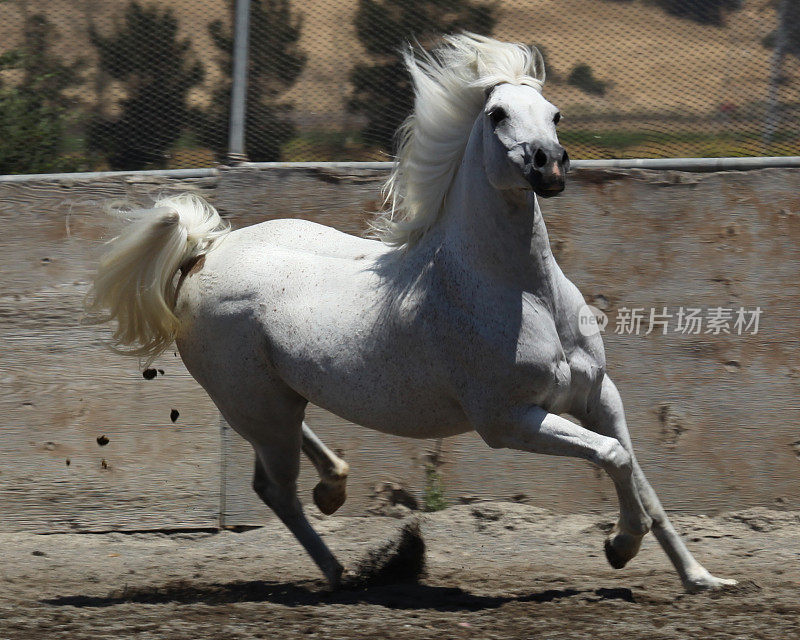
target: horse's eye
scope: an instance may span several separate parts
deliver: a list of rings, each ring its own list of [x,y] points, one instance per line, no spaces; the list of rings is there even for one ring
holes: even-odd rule
[[[553,118],[553,121],[555,125],[558,125],[561,119],[561,115],[560,112],[556,112],[556,113]]]
[[[493,126],[497,126],[500,122],[507,118],[507,114],[502,107],[494,107],[488,114],[490,120]]]

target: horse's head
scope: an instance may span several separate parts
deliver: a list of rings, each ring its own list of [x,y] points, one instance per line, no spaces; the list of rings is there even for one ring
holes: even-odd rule
[[[440,218],[455,177],[469,155],[470,169],[483,170],[492,188],[521,195],[528,189],[545,198],[563,191],[569,158],[557,138],[555,127],[560,117],[558,110],[542,97],[541,91],[545,78],[544,62],[537,49],[521,44],[505,43],[483,36],[466,33],[444,37],[442,46],[430,52],[409,49],[404,57],[415,91],[415,109],[398,132],[397,158],[384,192],[390,211],[376,223],[376,231],[386,243],[409,246],[419,241]]]
[[[565,175],[569,168],[569,156],[558,140],[556,126],[560,119],[560,111],[544,98],[538,88],[523,84],[500,83],[488,91],[483,114],[484,122],[483,133],[484,166],[491,185],[500,190],[519,189],[531,189],[540,197],[550,197],[563,191],[565,184]]]

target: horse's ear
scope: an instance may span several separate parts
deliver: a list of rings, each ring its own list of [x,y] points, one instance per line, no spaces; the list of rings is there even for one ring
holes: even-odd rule
[[[544,59],[539,49],[535,46],[531,46],[533,73],[532,75],[541,82],[545,83],[546,73]]]

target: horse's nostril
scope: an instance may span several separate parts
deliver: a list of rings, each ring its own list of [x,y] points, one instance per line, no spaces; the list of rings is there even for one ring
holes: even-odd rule
[[[569,157],[567,152],[568,151],[564,150],[561,160],[562,165],[566,165],[569,161]]]
[[[541,168],[547,164],[547,156],[542,149],[538,149],[534,157],[534,164],[536,168]]]

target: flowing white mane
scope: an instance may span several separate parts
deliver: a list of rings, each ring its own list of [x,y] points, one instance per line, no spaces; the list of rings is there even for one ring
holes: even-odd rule
[[[444,45],[432,52],[408,50],[404,53],[404,60],[412,79],[415,93],[415,109],[398,131],[398,151],[391,174],[384,188],[384,193],[389,210],[374,223],[377,234],[387,244],[398,245],[414,245],[438,219],[451,183],[459,165],[475,119],[483,107],[487,89],[501,83],[524,84],[541,90],[545,76],[543,61],[538,50],[521,44],[505,43],[482,36],[467,33],[443,38]]]

